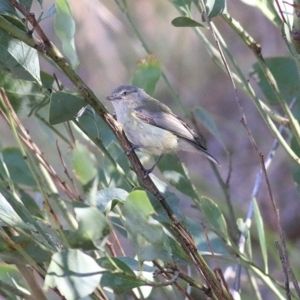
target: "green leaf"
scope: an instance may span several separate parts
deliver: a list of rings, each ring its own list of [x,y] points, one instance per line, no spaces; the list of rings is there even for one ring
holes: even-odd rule
[[[0,165],[0,174],[4,177],[6,178],[7,176],[2,163],[2,158],[8,169],[9,174],[10,178],[14,183],[18,184],[22,184],[35,187],[36,183],[34,178],[28,166],[25,161],[26,158],[23,157],[21,152],[19,148],[15,148],[9,147],[11,148],[5,148],[2,152],[1,160]]]
[[[4,196],[0,193],[0,224],[1,226],[5,226],[18,227],[25,229],[32,229],[32,227],[23,222],[23,221],[13,208],[10,203],[6,200]]]
[[[209,131],[218,141],[223,148],[224,149],[226,149],[225,145],[218,129],[217,128],[216,124],[208,111],[201,107],[197,107],[195,110],[195,115],[198,119]]]
[[[126,199],[129,193],[123,189],[117,188],[106,188],[108,189],[103,189],[97,192],[96,203],[98,209],[103,213],[108,212],[114,207],[114,200],[118,200],[123,203]]]
[[[0,28],[0,53],[1,51],[0,60],[0,70],[8,71],[16,78],[30,81],[34,81],[41,85],[40,76],[40,69],[37,51],[31,47],[19,40],[14,38],[8,33],[4,30]]]
[[[45,14],[43,14],[42,20],[46,19],[50,17],[56,13],[56,8],[54,3],[48,10]]]
[[[74,209],[76,216],[77,221],[78,219],[78,230],[74,234],[70,236],[70,244],[74,247],[81,248],[87,250],[91,250],[91,242],[95,248],[100,247],[100,246],[104,239],[110,232],[110,228],[108,222],[106,218],[100,211],[93,207],[75,207]]]
[[[151,178],[155,184],[159,189],[159,190],[163,195],[168,204],[178,219],[183,220],[185,219],[185,216],[182,212],[181,208],[179,208],[179,204],[180,200],[178,196],[174,193],[170,192],[169,189],[168,185],[161,181],[153,174],[151,174]],[[153,217],[154,219],[167,226],[173,225],[167,213],[160,203],[157,200],[152,194],[148,194],[149,198],[154,209],[156,213]],[[165,186],[162,185],[164,184]]]
[[[121,260],[120,260],[117,258],[112,257],[108,258],[109,257],[104,257],[97,260],[97,262],[101,267],[107,269],[105,270],[120,272],[120,271],[125,273],[131,276],[134,276],[135,278],[135,274],[127,264]]]
[[[210,199],[206,197],[201,197],[200,200],[196,199],[195,202],[199,207],[200,209],[204,214],[210,224],[218,234],[220,234],[226,240],[228,244],[230,244],[229,235],[228,236],[227,225],[225,219],[223,215],[215,202],[214,202]]]
[[[216,16],[221,14],[226,13],[226,1],[224,0],[206,0],[205,3],[206,9],[208,16],[209,19],[211,19]],[[203,19],[204,21],[204,18]]]
[[[51,258],[51,254],[49,250],[45,247],[41,248],[37,243],[33,242],[33,239],[20,235],[15,237],[11,237],[14,243],[20,247],[28,255],[37,263],[45,263],[43,262],[49,263]],[[10,264],[14,264],[18,263],[20,264],[24,264],[24,256],[20,254],[16,248],[15,248],[1,237],[0,238],[0,255],[1,259],[6,263]]]
[[[186,14],[189,14],[190,12],[191,4],[192,0],[171,0],[172,3],[181,11]]]
[[[71,120],[74,120],[81,108],[85,106],[86,104],[85,100],[81,96],[64,92],[56,92],[52,94],[51,99],[49,113],[49,124],[53,125]]]
[[[123,259],[117,258],[112,258],[114,257],[109,258],[105,257],[98,260],[99,265],[110,271],[108,272],[104,272],[101,281],[101,285],[111,287],[115,293],[123,293],[131,290],[136,287],[138,287],[145,284],[145,282],[137,277],[131,268],[125,263]],[[152,276],[152,272],[156,269],[152,268],[154,270],[147,272],[143,270],[139,270],[139,274],[141,274],[145,278],[151,272],[151,281],[153,274]],[[129,258],[126,260],[127,262]]]
[[[123,293],[132,290],[133,288],[145,285],[145,282],[135,276],[131,276],[127,274],[119,273],[113,273],[106,271],[105,271],[102,276],[100,284],[103,286],[110,287],[116,293]]]
[[[150,54],[145,57],[137,62],[137,68],[134,73],[131,81],[132,85],[139,87],[145,90],[149,95],[153,95],[155,90],[156,85],[161,75],[161,65],[159,60],[152,54]]]
[[[115,136],[114,135],[111,130],[101,117],[100,117],[95,113],[93,108],[89,105],[87,106],[86,106],[83,112],[78,118],[78,122],[80,126],[80,127],[94,142],[97,145],[99,141],[105,146],[103,147],[108,147],[112,142],[116,140]]]
[[[172,25],[176,27],[205,27],[202,24],[190,18],[182,16],[183,17],[178,17],[172,20]]]
[[[97,264],[93,258],[78,250],[69,249],[64,251],[58,252],[53,255],[47,273],[44,284],[44,289],[53,288],[57,288],[61,294],[69,300],[77,299],[85,297],[91,294],[95,290],[99,283],[101,278],[101,273],[103,269]]]
[[[107,150],[114,161],[118,163],[123,170],[124,174],[123,176],[120,171],[116,167],[116,166],[106,154],[101,162],[102,164],[100,169],[101,175],[99,175],[100,180],[107,183],[107,186],[121,188],[127,190],[131,190],[132,188],[124,178],[125,176],[129,178],[133,178],[135,176],[130,169],[128,160],[125,153],[124,153],[123,149],[121,149],[119,144],[112,142],[107,148]]]
[[[191,182],[191,180],[189,177],[188,172],[184,165],[180,161],[178,157],[174,154],[166,154],[159,163],[158,166],[159,169],[165,178],[169,181],[171,185],[175,187],[181,192],[190,197],[194,199],[198,197],[194,187]]]
[[[18,15],[15,9],[12,5],[9,0],[2,0],[0,3],[0,11],[2,15],[2,12],[5,12],[13,14],[17,16],[18,16]]]
[[[26,26],[24,21],[23,23],[17,14],[17,16],[14,14],[7,12],[0,11],[0,15],[3,17],[13,25],[20,29],[21,30],[25,33],[29,32]]]
[[[275,79],[280,92],[283,97],[288,102],[295,98],[299,98],[300,94],[299,75],[297,65],[293,58],[283,57],[273,57],[265,59],[266,63]],[[278,104],[277,99],[273,90],[269,84],[258,62],[253,65],[253,71],[249,74],[256,80],[258,84],[265,96],[268,101],[273,104]]]
[[[292,171],[294,182],[297,188],[298,193],[300,194],[300,168],[299,164],[295,163],[293,163],[291,167],[292,169]],[[299,156],[300,154],[300,146],[295,137],[292,137],[291,140],[291,147],[294,152]]]
[[[49,73],[42,71],[41,71],[40,75],[43,86],[46,89],[55,90],[59,90],[59,85],[58,87],[57,82],[54,77],[54,76],[49,74]]]
[[[140,271],[153,272],[157,270],[157,268],[153,266],[149,266],[148,264],[142,264],[136,260],[130,257],[121,256],[115,258],[117,259],[125,264],[132,270],[135,271]],[[120,267],[119,264],[118,266]]]
[[[194,240],[198,250],[200,251],[202,255],[212,255],[211,250],[213,250],[213,254],[219,256],[230,256],[230,254],[228,250],[228,244],[227,246],[223,239],[216,235],[215,233],[203,228],[203,225],[197,223],[191,219],[186,217],[186,221],[187,225],[186,226],[191,234]]]
[[[22,80],[20,79],[16,79],[10,74],[6,72],[0,72],[0,86],[4,88],[7,95],[15,111],[19,117],[28,117],[28,116],[32,110],[43,103],[45,103],[49,97],[49,95],[41,91],[41,87],[37,84],[35,82]]]
[[[54,24],[55,31],[57,35],[60,39],[62,43],[63,52],[69,59],[74,70],[79,64],[79,62],[76,51],[74,37],[76,29],[75,22],[73,19],[72,13],[69,4],[67,0],[56,0],[55,2],[56,12]]]
[[[32,215],[37,218],[42,218],[42,212],[37,204],[37,201],[23,190],[19,190],[19,195],[22,202],[26,208],[27,208],[31,215]],[[24,219],[21,213],[20,215],[22,219]],[[28,219],[25,217],[24,215],[25,219]]]
[[[30,11],[32,4],[33,0],[22,0],[18,1],[24,6],[27,11]]]
[[[253,198],[254,210],[254,217],[255,217],[258,234],[261,251],[264,262],[264,266],[265,266],[264,270],[267,275],[268,273],[268,262],[267,245],[265,235],[263,220],[257,202],[255,198]]]
[[[77,178],[79,179],[81,183],[86,184],[93,180],[97,175],[96,163],[96,159],[94,155],[89,151],[87,147],[82,145],[78,143],[76,143],[74,150],[73,148],[72,158],[72,162],[73,170]]]
[[[26,286],[24,281],[25,281],[23,277],[16,267],[14,265],[10,265],[2,263],[0,270],[0,278],[1,282],[6,282],[4,283],[11,284],[12,282],[12,277],[13,279],[14,285],[17,286],[22,287],[23,291],[25,291],[27,290],[23,287]],[[11,293],[10,291],[9,293],[7,289],[6,291],[7,299],[18,299],[12,289]],[[28,294],[30,293],[28,289]]]
[[[130,193],[124,204],[120,207],[125,219],[124,224],[130,238],[140,261],[146,260],[149,261],[156,259],[171,260],[171,250],[168,241],[168,237],[164,232],[161,225],[152,218],[152,216],[155,212],[151,204],[147,195],[144,191],[137,190]]]

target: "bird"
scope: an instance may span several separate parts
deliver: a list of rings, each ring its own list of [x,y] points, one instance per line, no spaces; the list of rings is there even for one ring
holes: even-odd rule
[[[210,160],[216,164],[220,165],[217,159],[212,156],[207,150],[202,141],[200,136],[186,123],[182,119],[172,112],[170,108],[158,100],[150,96],[141,88],[129,85],[121,85],[115,89],[106,99],[112,102],[118,122],[122,125],[125,135],[131,144],[131,148],[127,152],[128,156],[134,150],[138,150],[152,154],[157,155],[158,158],[150,169],[145,169],[145,178],[151,173],[164,154],[169,152],[181,150],[192,152],[199,152],[203,154]]]

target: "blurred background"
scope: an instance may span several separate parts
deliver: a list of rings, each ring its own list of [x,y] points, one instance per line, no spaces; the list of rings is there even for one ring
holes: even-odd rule
[[[232,163],[230,177],[230,195],[238,217],[244,218],[248,208],[256,174],[260,168],[259,157],[251,145],[245,129],[241,123],[241,116],[237,106],[233,88],[229,78],[212,60],[201,41],[191,28],[176,28],[171,25],[171,20],[180,15],[169,1],[161,1],[145,0],[141,1],[131,0],[128,4],[128,10],[136,27],[146,42],[151,51],[160,61],[169,81],[185,106],[191,111],[200,106],[206,109],[214,119],[226,147],[227,153],[205,127],[197,124],[206,140],[208,149],[221,163],[220,173],[225,180],[230,169],[228,153],[230,153]],[[77,72],[112,113],[112,106],[104,99],[117,86],[130,83],[137,61],[146,56],[145,50],[130,26],[129,22],[113,0],[99,1],[95,0],[83,1],[69,0],[77,26],[75,40],[80,62]],[[282,224],[286,234],[291,240],[296,242],[299,235],[299,214],[295,206],[300,201],[290,170],[290,162],[285,153],[279,148],[268,172],[274,197],[280,209]],[[249,33],[262,47],[263,57],[282,56],[289,55],[280,32],[258,9],[237,0],[228,1],[228,11]],[[205,193],[217,201],[218,205],[225,207],[224,197],[208,161],[202,156],[195,154],[179,153],[180,158],[186,165],[192,176],[194,184]],[[273,141],[273,137],[253,104],[242,92],[238,92],[249,126],[261,153],[266,155]],[[230,51],[247,78],[256,58],[221,18],[217,17],[213,20],[224,38]],[[270,234],[277,231],[272,208],[265,184],[263,184],[258,201]],[[175,102],[162,77],[153,96],[171,107],[176,114],[186,119],[182,110]],[[41,68],[50,73],[54,73],[71,90],[74,86],[46,61],[41,58]],[[42,21],[42,26],[57,46],[61,45],[53,30],[53,17]],[[36,143],[50,156],[52,151],[56,151],[54,145],[49,146],[44,140],[48,137],[41,136],[41,141]],[[190,203],[180,201],[187,214],[194,214]],[[30,120],[25,120],[29,131],[38,131],[36,124],[32,124]],[[53,1],[44,1],[45,11],[52,5]],[[202,28],[208,39],[213,40],[209,31]],[[10,144],[10,136],[4,142]],[[248,79],[255,85],[253,78]]]

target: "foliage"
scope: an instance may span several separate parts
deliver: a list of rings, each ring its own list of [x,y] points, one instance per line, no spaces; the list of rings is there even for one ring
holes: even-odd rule
[[[292,169],[295,183],[299,186],[299,147],[300,143],[299,106],[295,105],[299,95],[299,55],[297,51],[297,22],[292,26],[289,20],[285,21],[272,2],[254,1],[259,10],[277,26],[279,35],[282,26],[290,57],[263,57],[258,44],[229,14],[225,1],[173,0],[168,4],[176,9],[178,15],[167,26],[194,30],[217,65],[228,74],[234,87],[238,86],[254,104],[270,131],[277,139],[270,148],[270,153],[257,176],[252,195],[245,195],[251,200],[247,218],[237,218],[228,188],[230,169],[224,181],[217,166],[211,165],[227,204],[228,214],[224,210],[219,201],[195,185],[186,167],[175,154],[167,154],[158,165],[160,178],[152,174],[145,179],[142,165],[135,153],[125,154],[130,146],[114,119],[95,95],[74,70],[78,66],[80,58],[77,54],[75,45],[76,27],[68,0],[56,0],[44,14],[44,1],[38,1],[39,7],[32,8],[34,1],[24,0],[0,0],[0,114],[3,125],[0,132],[15,137],[14,145],[0,145],[0,255],[2,262],[0,266],[0,295],[8,299],[50,299],[54,292],[56,299],[114,299],[120,294],[129,299],[199,299],[207,296],[215,299],[264,298],[263,293],[278,299],[295,299],[300,296],[299,287],[291,266],[277,212],[275,201],[272,202],[280,241],[276,243],[285,278],[285,284],[280,283],[269,267],[270,260],[280,263],[269,247],[257,196],[263,178],[268,180],[265,170],[272,161],[274,152],[280,144],[293,162]],[[126,0],[114,2],[125,16],[132,31],[136,35],[147,54],[138,60],[131,82],[153,95],[160,78],[170,88],[175,100],[195,124],[200,121],[216,139],[231,159],[214,118],[205,108],[197,107],[191,114],[180,101],[168,79],[161,61],[152,53],[131,17],[131,7]],[[230,53],[226,44],[214,23],[215,17],[222,18],[256,57],[250,77],[258,79],[259,92],[255,92],[249,81]],[[50,19],[54,29],[62,44],[63,55],[44,32],[42,19]],[[55,159],[51,162],[36,143],[39,134],[45,136],[46,147],[56,147]],[[196,217],[185,216],[179,205],[183,198],[192,203]],[[243,122],[254,147],[255,143],[247,124],[239,98],[235,89],[237,102]],[[25,125],[27,117],[34,121],[39,132],[27,132]],[[55,75],[49,73],[40,65],[46,59],[56,68]],[[74,88],[66,88],[59,79],[63,74],[74,84]],[[261,250],[255,252],[259,259],[254,259],[252,241],[257,237]],[[257,235],[250,228],[254,215]],[[232,281],[227,275],[234,265],[236,272],[231,273]],[[213,36],[214,42],[206,38],[205,32]],[[241,283],[242,268],[247,279]],[[275,103],[282,113],[273,110]],[[292,291],[289,286],[290,280],[295,287]],[[288,139],[282,134],[288,132]],[[39,11],[36,15],[28,12]]]

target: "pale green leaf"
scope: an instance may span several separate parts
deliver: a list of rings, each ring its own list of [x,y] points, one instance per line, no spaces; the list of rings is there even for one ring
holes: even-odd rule
[[[201,197],[200,200],[196,199],[195,202],[199,207],[200,209],[204,214],[207,219],[207,220],[217,233],[221,235],[230,244],[229,238],[226,221],[217,204],[210,199],[206,197]]]
[[[53,125],[71,120],[74,120],[81,108],[85,106],[86,104],[85,100],[80,96],[76,94],[73,94],[65,92],[55,92],[51,95],[51,99],[49,113],[49,124]]]
[[[72,162],[73,170],[77,178],[79,179],[81,183],[86,184],[93,180],[97,175],[96,160],[94,154],[89,151],[87,147],[78,143],[76,143],[74,150],[73,148],[72,158]]]
[[[12,36],[2,29],[0,29],[0,53],[1,51],[0,60],[0,70],[8,71],[16,78],[30,81],[34,81],[41,85],[40,76],[40,69],[38,55],[36,50],[19,40],[12,37]]]
[[[79,64],[78,56],[77,56],[74,37],[76,29],[75,22],[73,18],[71,10],[69,4],[67,0],[56,0],[55,3],[56,10],[55,19],[54,25],[55,31],[62,43],[63,53],[67,56],[70,61],[73,68],[75,69]]]
[[[254,210],[254,215],[256,223],[256,225],[258,233],[259,242],[264,263],[264,269],[266,274],[268,274],[268,260],[267,245],[265,235],[263,220],[261,213],[256,200],[257,199],[253,198]]]
[[[132,85],[136,86],[145,90],[149,95],[153,95],[155,90],[156,85],[161,75],[161,65],[159,60],[152,54],[150,54],[145,57],[137,62],[137,67],[133,75],[133,77],[131,81]]]
[[[23,221],[17,213],[13,208],[10,203],[6,200],[4,196],[0,193],[0,224],[1,226],[5,226],[20,227],[24,229],[32,229],[32,227],[23,222]]]
[[[155,259],[160,259],[167,260],[171,259],[171,249],[169,244],[167,235],[164,232],[161,225],[151,217],[155,212],[151,204],[147,195],[144,191],[137,190],[130,193],[122,206],[120,207],[125,218],[124,224],[130,238],[140,261],[145,261],[143,260],[151,261]]]
[[[218,141],[223,148],[224,149],[226,149],[223,140],[215,122],[208,111],[201,107],[197,107],[195,110],[195,115],[198,119],[209,131]]]
[[[90,295],[96,288],[100,282],[102,269],[95,261],[93,258],[78,250],[70,249],[55,253],[52,257],[47,273],[44,284],[44,289],[53,288],[57,288],[61,294],[69,300],[78,299]]]

